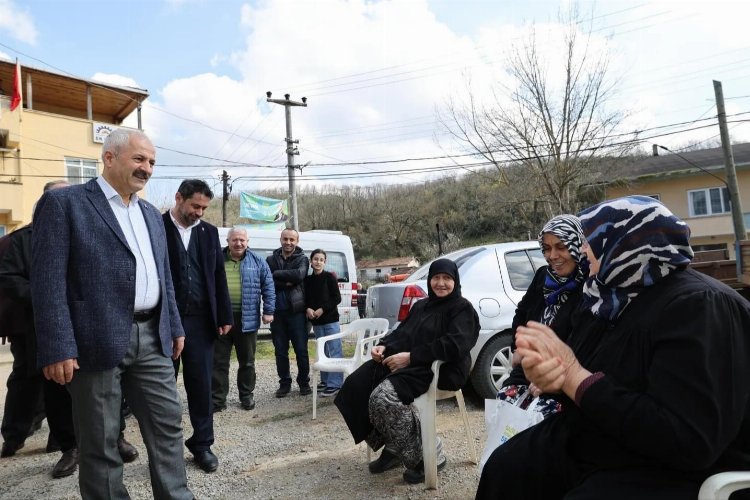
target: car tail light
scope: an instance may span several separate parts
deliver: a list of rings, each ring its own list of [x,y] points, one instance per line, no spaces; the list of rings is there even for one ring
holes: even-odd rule
[[[426,296],[425,292],[419,287],[415,285],[409,285],[405,287],[397,319],[400,322],[405,319],[414,303]]]
[[[351,286],[352,290],[351,297],[351,307],[357,307],[358,305],[358,294],[357,292],[359,291],[360,287],[358,283],[352,283]]]

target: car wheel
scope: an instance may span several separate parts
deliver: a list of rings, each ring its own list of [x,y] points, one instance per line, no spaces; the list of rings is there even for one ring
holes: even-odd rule
[[[493,338],[484,346],[477,359],[471,375],[472,384],[478,395],[485,399],[495,399],[498,391],[505,379],[507,379],[511,370],[511,345],[512,337],[510,333],[503,333]]]

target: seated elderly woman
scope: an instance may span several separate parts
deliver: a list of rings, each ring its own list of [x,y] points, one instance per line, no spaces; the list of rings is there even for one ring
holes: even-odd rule
[[[526,377],[544,393],[560,393],[564,410],[512,438],[493,453],[484,467],[476,497],[480,499],[501,498],[526,499],[582,498],[637,499],[695,499],[702,481],[709,475],[727,469],[747,469],[750,465],[750,306],[732,289],[687,267],[692,258],[687,225],[654,199],[636,195],[600,203],[579,215],[588,243],[584,248],[590,262],[590,275],[566,345],[549,327],[533,321],[517,330],[516,343]]]
[[[518,305],[512,324],[513,333],[520,326],[525,326],[528,321],[536,321],[550,326],[564,342],[570,332],[572,314],[580,300],[584,283],[588,275],[588,262],[582,250],[584,239],[579,219],[575,215],[563,214],[554,217],[547,222],[538,235],[538,240],[547,264],[538,269],[526,293]],[[498,398],[512,403],[527,394],[529,383],[524,374],[514,342],[513,368],[498,394]],[[562,409],[560,403],[552,398],[540,397],[534,409],[547,416]]]
[[[346,379],[335,401],[351,432],[356,443],[365,440],[373,450],[384,448],[380,457],[368,465],[371,473],[380,473],[403,464],[407,467],[402,477],[409,483],[424,482],[424,474],[419,417],[411,405],[415,398],[426,392],[433,377],[430,365],[436,360],[444,361],[439,374],[438,387],[447,390],[459,390],[468,379],[471,367],[470,351],[478,338],[479,318],[470,302],[462,297],[458,270],[455,263],[447,259],[438,259],[431,264],[428,274],[428,298],[416,303],[405,320],[392,332],[382,338],[379,345],[373,348],[371,358]],[[442,452],[442,443],[438,439],[437,460],[439,470],[444,467],[446,460]]]

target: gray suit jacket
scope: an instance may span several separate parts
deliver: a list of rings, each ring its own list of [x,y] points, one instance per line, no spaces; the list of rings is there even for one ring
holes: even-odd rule
[[[81,370],[94,371],[115,368],[125,356],[129,343],[134,313],[136,261],[109,203],[96,181],[92,180],[85,184],[49,191],[42,196],[35,209],[32,242],[31,287],[38,348],[37,362],[40,367],[76,357]],[[159,211],[145,200],[138,200],[149,232],[161,288],[159,331],[162,354],[172,356],[172,339],[184,336],[175,300],[167,252],[165,231]]]

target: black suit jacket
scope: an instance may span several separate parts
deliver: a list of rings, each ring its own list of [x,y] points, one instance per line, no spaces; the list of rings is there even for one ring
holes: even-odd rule
[[[218,231],[216,227],[202,220],[192,231],[191,238],[197,238],[198,253],[204,278],[207,288],[207,294],[210,304],[215,327],[233,324],[232,306],[227,285],[222,249],[219,240]],[[167,237],[167,243],[171,272],[177,296],[182,291],[177,289],[180,285],[180,271],[179,245],[183,245],[178,231],[174,224],[168,211],[162,215]]]

